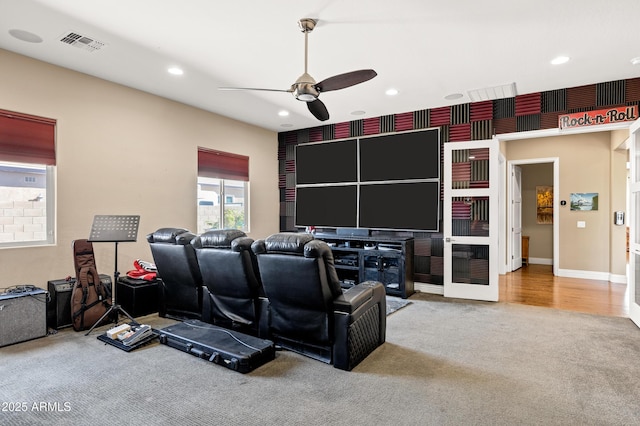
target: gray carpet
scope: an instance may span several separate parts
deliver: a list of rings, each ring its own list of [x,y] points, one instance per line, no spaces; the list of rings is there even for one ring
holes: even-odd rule
[[[410,297],[411,303],[387,318],[387,341],[350,373],[290,352],[278,352],[275,359],[246,376],[156,343],[127,354],[96,339],[97,332],[88,337],[68,329],[44,338],[0,348],[0,409],[0,422],[4,425],[212,425],[527,425],[640,425],[640,331],[630,320],[501,303],[469,302],[419,294]],[[172,322],[149,315],[143,321],[159,328]],[[16,404],[24,404],[25,411],[16,411]]]

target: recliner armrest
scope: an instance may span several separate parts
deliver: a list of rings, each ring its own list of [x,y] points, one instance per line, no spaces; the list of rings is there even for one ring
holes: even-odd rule
[[[376,348],[386,341],[386,295],[384,285],[376,281],[366,281],[347,290],[334,301],[334,342],[332,354],[333,367],[348,371],[354,367]]]
[[[251,246],[254,241],[253,239],[249,237],[243,236],[244,237],[239,237],[235,239],[231,242],[231,250],[235,251],[236,252],[241,252],[247,250],[251,250]]]
[[[333,301],[334,305],[334,311],[350,314],[357,310],[361,306],[372,299],[381,299],[385,294],[384,286],[382,283],[375,281],[365,281],[346,290]]]

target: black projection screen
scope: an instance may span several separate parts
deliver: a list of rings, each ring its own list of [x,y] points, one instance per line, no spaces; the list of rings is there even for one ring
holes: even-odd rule
[[[296,190],[296,197],[295,226],[301,226],[336,227],[356,227],[357,221],[357,185],[336,185],[334,186],[324,186],[298,187]]]
[[[359,210],[359,227],[375,229],[386,229],[391,228],[401,230],[415,230],[436,232],[439,228],[439,215],[440,185],[438,181],[430,181],[428,182],[392,183],[360,185]]]
[[[297,145],[296,150],[296,184],[310,184],[333,183],[357,182],[357,139],[332,142],[314,143]]]
[[[418,179],[440,179],[440,150],[439,131],[437,130],[418,131],[371,137],[360,139],[360,182]]]

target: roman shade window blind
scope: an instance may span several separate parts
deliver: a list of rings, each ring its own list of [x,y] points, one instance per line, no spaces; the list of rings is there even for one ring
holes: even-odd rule
[[[0,109],[0,161],[56,165],[55,150],[55,130],[56,120],[13,112]]]
[[[249,181],[249,157],[215,150],[198,148],[198,176],[203,177],[243,181]]]

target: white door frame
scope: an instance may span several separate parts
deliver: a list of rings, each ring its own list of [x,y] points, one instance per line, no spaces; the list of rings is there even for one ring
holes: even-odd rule
[[[508,228],[509,239],[511,243],[511,255],[507,259],[511,266],[511,270],[516,270],[522,267],[522,167],[519,165],[512,165],[512,169],[509,180],[511,184],[509,192],[511,196],[510,212],[509,216],[511,219],[511,227]]]
[[[630,156],[629,160],[631,168],[630,179],[628,186],[628,206],[627,219],[629,227],[629,261],[627,277],[628,305],[629,317],[636,325],[640,327],[640,306],[636,301],[636,293],[640,288],[640,284],[636,284],[640,278],[636,276],[636,257],[640,252],[640,242],[637,237],[640,224],[638,220],[637,201],[640,196],[640,159],[636,158],[640,156],[640,120],[636,120],[629,128],[630,139],[629,150]]]
[[[506,211],[504,194],[506,194],[506,179],[505,181],[507,166],[506,159],[501,151],[499,154],[499,166],[500,172],[499,176],[498,197],[498,207],[499,211],[498,215],[499,219],[498,246],[498,271],[501,276],[507,273],[506,262],[502,261],[507,257],[507,245],[505,244],[506,238]]]
[[[508,161],[507,170],[508,181],[507,196],[508,196],[507,205],[510,206],[507,218],[507,257],[505,260],[507,271],[513,271],[511,259],[514,253],[514,250],[511,235],[514,221],[513,214],[513,199],[511,190],[513,183],[512,179],[514,167],[526,164],[553,163],[553,189],[554,193],[553,208],[553,274],[558,276],[559,260],[559,217],[560,199],[559,201],[560,187],[559,170],[560,166],[558,157],[550,157],[546,158],[538,158],[522,160],[514,160]]]

